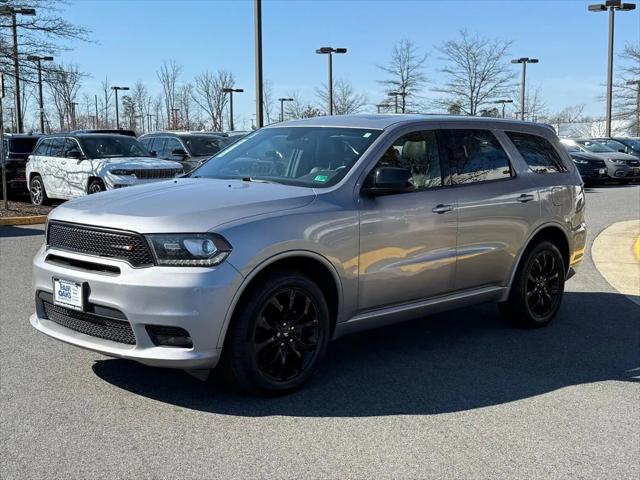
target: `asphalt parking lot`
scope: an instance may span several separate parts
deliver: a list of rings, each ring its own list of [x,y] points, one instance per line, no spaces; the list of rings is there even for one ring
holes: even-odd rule
[[[304,390],[287,397],[271,399],[250,398],[220,383],[204,383],[181,371],[155,369],[77,349],[48,338],[31,329],[28,319],[33,310],[30,261],[43,239],[41,227],[0,227],[0,358],[1,478],[400,478],[640,478],[640,306],[611,288],[588,257],[575,277],[569,281],[559,317],[547,328],[533,331],[517,330],[502,321],[493,305],[474,307],[347,337],[332,344],[320,374]],[[589,188],[588,192],[589,243],[612,222],[640,218],[640,186]]]

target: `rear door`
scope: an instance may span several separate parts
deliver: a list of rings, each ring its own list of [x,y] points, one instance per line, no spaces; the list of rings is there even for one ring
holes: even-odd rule
[[[539,194],[535,185],[529,187],[520,181],[510,158],[494,132],[487,129],[446,129],[439,132],[441,156],[447,160],[458,208],[457,261],[454,285],[456,290],[463,290],[494,286],[503,286],[507,284],[516,258],[531,229],[540,216]]]
[[[88,179],[91,172],[91,160],[85,157],[81,148],[78,142],[75,138],[65,138],[64,154],[66,158],[67,176],[66,189],[68,196],[75,197],[87,194]],[[83,156],[80,158],[72,158],[74,154]]]
[[[66,159],[64,156],[64,150],[65,138],[59,137],[49,138],[49,146],[46,156],[41,157],[41,171],[43,180],[48,194],[61,198],[67,198],[68,195]]]

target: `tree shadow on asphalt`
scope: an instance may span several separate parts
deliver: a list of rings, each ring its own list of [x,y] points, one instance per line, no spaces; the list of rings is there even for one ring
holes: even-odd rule
[[[320,370],[313,380],[301,390],[288,396],[267,399],[253,397],[238,391],[218,380],[212,384],[197,380],[183,371],[148,367],[130,361],[113,359],[97,361],[93,367],[95,374],[113,385],[136,394],[181,407],[213,413],[242,416],[351,417],[409,414],[424,415],[462,411],[513,402],[574,385],[603,381],[638,381],[640,362],[640,322],[638,306],[621,294],[567,292],[557,318],[546,328],[531,330],[514,328],[500,318],[494,305],[481,305],[344,337],[331,344]]]
[[[35,236],[40,235],[44,235],[44,229],[30,228],[26,227],[8,226],[0,226],[0,238],[18,237]]]

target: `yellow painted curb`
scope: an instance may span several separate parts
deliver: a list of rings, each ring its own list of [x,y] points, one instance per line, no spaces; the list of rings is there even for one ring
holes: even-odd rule
[[[640,236],[636,239],[634,250],[635,250],[635,254],[637,259],[640,260]]]
[[[45,224],[48,215],[37,215],[35,216],[9,217],[4,217],[0,218],[0,226],[30,225],[39,224]]]

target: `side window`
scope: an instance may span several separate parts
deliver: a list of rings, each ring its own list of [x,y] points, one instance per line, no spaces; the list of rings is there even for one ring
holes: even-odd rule
[[[173,155],[173,151],[178,149],[183,150],[185,149],[177,139],[169,137],[166,141],[164,148],[165,152],[165,155],[169,156]]]
[[[441,157],[447,160],[452,184],[464,184],[503,179],[512,177],[512,171],[507,154],[491,131],[483,130],[452,129],[439,131],[439,139],[441,139]]]
[[[69,152],[76,152],[81,153],[81,151],[75,139],[70,138],[66,138],[64,142],[64,156],[67,157],[69,156]]]
[[[410,171],[412,175],[410,181],[418,190],[443,186],[443,182],[436,136],[434,131],[420,131],[408,134],[398,138],[387,150],[379,161],[376,167],[389,167],[404,168]]]
[[[150,149],[153,138],[145,137],[146,138],[139,139],[139,143],[147,149]]]
[[[42,139],[38,144],[35,149],[32,155],[45,156],[48,154],[48,151],[50,143],[50,139]]]
[[[47,155],[53,157],[64,157],[64,148],[65,138],[51,138],[50,141],[50,145],[48,150]]]
[[[530,170],[536,173],[554,173],[566,171],[561,158],[551,143],[544,138],[539,136],[515,132],[505,132],[517,149],[529,167]]]

